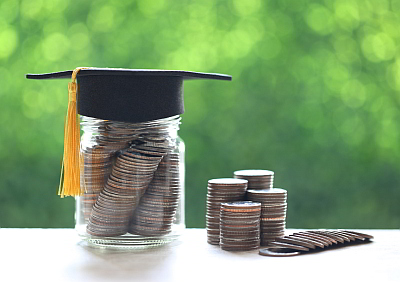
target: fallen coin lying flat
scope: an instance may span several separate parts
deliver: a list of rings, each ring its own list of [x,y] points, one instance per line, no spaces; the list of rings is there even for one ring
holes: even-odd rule
[[[269,256],[282,257],[293,256],[309,252],[317,248],[320,249],[329,250],[329,246],[336,245],[342,246],[349,245],[355,242],[367,242],[374,238],[371,235],[349,230],[309,230],[307,231],[297,232],[290,235],[278,238],[268,244],[268,248],[260,249],[259,253],[260,255]]]

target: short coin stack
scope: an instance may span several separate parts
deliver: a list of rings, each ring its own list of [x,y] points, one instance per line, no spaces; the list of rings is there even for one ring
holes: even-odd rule
[[[179,154],[172,152],[163,158],[158,167],[153,179],[150,183],[146,191],[142,197],[139,205],[134,214],[130,224],[129,232],[131,233],[143,235],[162,235],[170,233],[180,199],[180,169]]]
[[[221,203],[231,202],[236,201],[242,201],[245,197],[247,186],[247,180],[238,179],[230,178],[220,178],[218,179],[213,179],[208,181],[207,206],[206,218],[207,240],[208,244],[218,245],[220,242],[220,215]]]
[[[221,249],[229,251],[243,251],[255,249],[260,246],[260,223],[261,205],[262,204],[248,201],[238,201],[240,202],[223,203],[221,204],[220,215],[220,245]]]
[[[287,191],[283,189],[279,188],[272,188],[268,189],[264,189],[258,190],[251,189],[247,191],[247,199],[252,201],[261,203],[261,214],[260,229],[261,245],[266,245],[270,242],[274,241],[276,238],[283,237],[285,234],[286,217],[287,205]]]
[[[254,169],[252,170],[243,170],[235,171],[234,174],[234,178],[243,179],[249,180],[248,181],[248,189],[264,189],[271,188],[273,187],[274,173],[273,171],[267,170]]]

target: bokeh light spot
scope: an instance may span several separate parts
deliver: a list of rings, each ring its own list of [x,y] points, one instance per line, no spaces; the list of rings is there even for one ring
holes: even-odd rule
[[[68,22],[64,17],[60,16],[58,16],[58,17],[51,20],[47,20],[46,23],[44,23],[42,30],[43,35],[46,36],[50,35],[50,34],[58,32],[61,33],[65,32],[65,31],[68,27]]]
[[[164,0],[155,0],[151,1],[145,0],[141,0],[139,1],[138,2],[138,7],[142,14],[146,15],[147,16],[151,16],[156,14],[162,10],[164,8],[165,2]]]
[[[59,13],[65,10],[66,6],[67,8],[69,4],[69,0],[45,0],[44,5],[44,9],[48,10],[51,13]]]
[[[233,3],[235,9],[239,15],[246,16],[254,13],[258,11],[261,7],[261,0],[245,0],[247,1],[239,0],[234,0]]]
[[[287,15],[283,13],[279,12],[277,12],[271,16],[273,17],[275,23],[278,28],[280,38],[282,36],[288,36],[292,34],[294,30],[293,22],[291,18]]]
[[[2,30],[0,30],[0,59],[8,58],[15,50],[17,48],[18,44],[18,34],[16,30],[11,26],[7,26],[9,27],[6,27]]]
[[[333,91],[337,91],[343,87],[343,83],[348,80],[348,79],[350,75],[348,70],[345,65],[342,64],[336,60],[332,60],[328,62],[327,62],[324,69],[325,70],[324,77],[325,84]]]
[[[400,91],[400,59],[399,59],[394,63],[392,64],[387,67],[386,78],[391,88],[395,90]]]
[[[335,14],[336,22],[342,27],[349,30],[352,30],[358,27],[360,21],[360,17],[357,3],[345,0],[340,0],[335,2]]]
[[[365,57],[369,60],[373,62],[378,62],[392,59],[394,57],[396,50],[396,46],[393,40],[387,34],[383,33],[378,33],[373,35],[371,34],[366,36],[362,42],[362,50]]]
[[[333,44],[335,49],[336,53],[335,53],[337,57],[341,62],[350,64],[358,60],[359,60],[358,49],[358,45],[356,41],[349,36],[336,36]]]
[[[114,7],[112,6],[107,5],[101,6],[94,5],[91,9],[88,18],[88,25],[93,31],[98,32],[107,32],[112,30],[115,26],[115,20],[116,12]]]
[[[9,81],[10,77],[10,72],[6,67],[0,66],[0,77],[2,81]],[[11,85],[8,83],[2,83],[1,87],[0,88],[0,97],[3,95],[7,95]],[[4,115],[7,112],[3,111],[0,111],[0,114]]]
[[[259,47],[257,50],[257,54],[262,58],[266,60],[270,60],[276,57],[281,52],[282,46],[280,40],[273,34],[269,33],[265,33],[262,42],[261,41]]]
[[[71,45],[71,49],[73,49],[76,51],[81,51],[87,48],[90,43],[89,33],[87,27],[84,23],[80,22],[71,26],[68,31],[68,36],[72,44]]]
[[[258,41],[262,39],[264,34],[264,26],[258,19],[254,18],[252,19],[244,19],[238,23],[239,28],[246,32],[253,42]],[[274,28],[275,30],[275,23],[272,21],[270,21]]]
[[[40,13],[42,9],[43,5],[43,1],[41,0],[24,0],[21,4],[21,13],[22,17],[30,19],[35,19]]]
[[[64,57],[64,55],[68,52],[70,44],[70,42],[68,38],[63,34],[59,33],[53,33],[45,38],[42,43],[42,49],[43,55],[47,60],[51,61],[55,61],[59,60]]]
[[[5,0],[7,1],[3,1],[0,5],[0,17],[8,23],[10,23],[16,19],[18,15],[19,11],[19,2],[14,0]]]
[[[74,33],[70,38],[71,42],[73,42],[73,45],[72,43],[71,48],[78,51],[83,49],[87,48],[87,47],[89,43],[89,38],[87,34],[82,32],[78,32],[80,33]]]
[[[388,0],[365,0],[363,4],[371,11],[376,14],[380,15],[385,14],[388,10],[390,5]]]
[[[23,93],[23,108],[22,106],[23,113],[27,118],[32,119],[36,119],[40,117],[41,117],[42,113],[43,113],[39,96],[39,93],[33,90],[29,89],[25,89]]]
[[[341,92],[341,97],[344,103],[348,106],[352,108],[357,108],[362,107],[366,99],[365,87],[364,86],[360,81],[353,79],[344,84],[344,85]]]
[[[227,34],[224,39],[223,44],[224,50],[227,56],[232,57],[240,58],[245,56],[248,54],[253,43],[253,40],[245,30],[239,28],[239,29],[234,30]]]
[[[391,8],[394,13],[398,15],[400,12],[400,0],[392,0],[391,3]]]
[[[309,9],[307,14],[306,15],[306,20],[309,27],[316,32],[324,35],[328,34],[332,32],[334,27],[334,23],[333,19],[332,14],[326,7],[319,5],[312,5]]]

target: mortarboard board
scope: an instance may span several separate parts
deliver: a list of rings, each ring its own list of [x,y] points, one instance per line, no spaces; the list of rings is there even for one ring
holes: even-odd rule
[[[82,69],[77,73],[78,87],[77,105],[79,114],[95,118],[119,121],[132,122],[141,122],[163,118],[181,114],[184,112],[183,92],[183,80],[194,79],[205,79],[232,80],[231,76],[220,74],[172,70],[115,69],[109,68],[89,68],[87,69]],[[73,71],[63,71],[59,72],[40,74],[26,74],[27,79],[44,79],[71,78]]]

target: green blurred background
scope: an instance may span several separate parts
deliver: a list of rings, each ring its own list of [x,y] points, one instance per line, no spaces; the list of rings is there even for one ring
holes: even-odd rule
[[[188,227],[204,227],[207,179],[231,176],[234,170],[254,168],[275,170],[275,186],[288,189],[288,228],[400,228],[400,222],[400,112],[400,0],[364,0],[309,1],[303,0],[262,1],[258,0],[207,1],[203,0],[188,1],[146,0],[136,1],[0,0],[0,121],[0,227],[74,227],[74,198],[60,199],[57,195],[63,140],[63,123],[67,105],[67,80],[35,81],[24,79],[25,74],[73,69],[78,66],[177,69],[232,74],[233,82],[207,81],[185,82],[185,112],[180,133],[186,144],[186,223]]]

